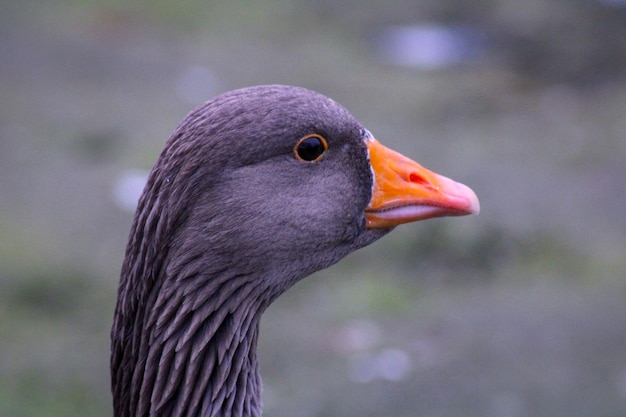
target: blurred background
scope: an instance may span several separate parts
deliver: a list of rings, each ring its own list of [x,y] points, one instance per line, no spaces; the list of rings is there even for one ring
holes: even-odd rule
[[[446,218],[400,227],[386,238],[295,286],[266,312],[262,323],[260,349],[266,416],[460,417],[585,416],[622,417],[626,415],[626,2],[622,0],[422,0],[275,0],[243,1],[26,0],[0,2],[0,416],[110,416],[109,335],[119,271],[137,196],[166,139],[189,110],[216,94],[242,86],[270,83],[294,84],[318,90],[345,105],[380,141],[442,174],[470,185],[481,199],[480,217]]]

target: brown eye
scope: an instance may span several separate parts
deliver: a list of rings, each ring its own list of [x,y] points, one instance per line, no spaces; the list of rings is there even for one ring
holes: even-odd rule
[[[301,139],[294,148],[294,152],[297,158],[306,162],[313,162],[319,160],[328,147],[327,143],[324,138],[316,134],[311,134]]]

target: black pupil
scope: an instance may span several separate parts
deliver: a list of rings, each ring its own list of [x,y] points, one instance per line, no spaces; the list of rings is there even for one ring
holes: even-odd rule
[[[311,137],[304,140],[298,145],[297,152],[298,156],[302,159],[306,161],[313,161],[320,157],[324,153],[325,149],[324,145],[320,139],[316,137]]]

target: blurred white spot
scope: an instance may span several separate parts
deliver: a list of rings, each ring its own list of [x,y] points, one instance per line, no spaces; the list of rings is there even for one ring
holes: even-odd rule
[[[148,176],[148,171],[134,170],[122,174],[117,180],[114,186],[113,195],[115,203],[122,209],[133,212],[136,208],[140,196],[145,186]]]
[[[381,331],[378,325],[371,321],[363,320],[355,321],[341,330],[340,335],[339,333],[337,344],[341,350],[353,352],[369,349],[375,346],[379,343],[381,335]]]
[[[425,70],[438,70],[476,58],[484,52],[485,46],[483,38],[479,32],[468,27],[445,26],[440,24],[429,23],[409,26],[399,26],[391,27],[382,32],[378,40],[380,52],[384,60],[396,65],[413,67]]]
[[[380,353],[377,358],[377,364],[380,376],[386,380],[395,381],[399,381],[405,378],[410,368],[410,359],[407,353],[398,349],[387,349]]]
[[[217,79],[213,72],[208,68],[203,66],[192,66],[181,72],[176,80],[175,87],[175,91],[180,98],[190,103],[195,104],[199,102],[203,102],[215,95],[218,90],[217,85]]]
[[[411,362],[408,354],[402,350],[396,349],[387,349],[377,354],[369,353],[362,353],[351,356],[348,366],[348,376],[354,383],[367,383],[377,379],[384,379],[390,381],[400,381],[406,378],[411,368]]]

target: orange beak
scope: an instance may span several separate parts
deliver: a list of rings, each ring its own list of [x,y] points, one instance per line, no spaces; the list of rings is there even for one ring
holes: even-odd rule
[[[437,174],[428,170],[412,160],[384,146],[371,137],[366,144],[369,150],[370,161],[374,175],[374,183],[372,197],[365,211],[367,228],[391,228],[400,224],[437,217],[448,216],[458,216],[470,214],[479,214],[480,206],[477,196],[469,187]]]

